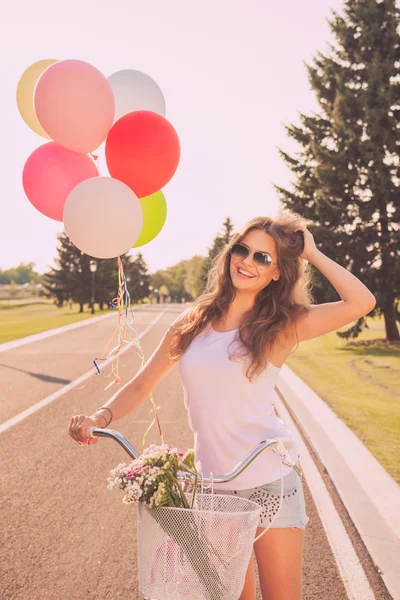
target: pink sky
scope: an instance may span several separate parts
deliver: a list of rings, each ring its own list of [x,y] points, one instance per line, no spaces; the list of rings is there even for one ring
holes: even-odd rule
[[[39,272],[47,270],[56,254],[56,234],[64,229],[62,224],[47,218],[33,208],[25,196],[21,181],[22,169],[30,153],[46,141],[26,127],[16,108],[15,92],[19,77],[30,64],[44,58],[76,58],[92,63],[107,76],[120,69],[131,68],[144,71],[159,83],[166,99],[168,118],[177,130],[181,143],[181,161],[175,176],[164,189],[168,206],[168,215],[164,228],[155,240],[140,249],[151,271],[167,267],[196,254],[204,255],[226,216],[230,216],[236,229],[256,215],[277,215],[279,205],[272,184],[289,185],[291,174],[278,156],[277,146],[291,152],[297,148],[286,136],[283,124],[298,123],[298,111],[311,112],[318,107],[310,89],[303,61],[309,62],[317,50],[326,52],[332,37],[327,21],[332,9],[341,10],[342,0],[287,0],[283,3],[264,0],[155,0],[116,0],[72,0],[62,3],[46,0],[7,2],[1,13],[0,38],[2,61],[1,109],[2,121],[1,168],[3,181],[2,206],[3,219],[0,240],[0,268],[8,268],[22,262],[34,261]]]

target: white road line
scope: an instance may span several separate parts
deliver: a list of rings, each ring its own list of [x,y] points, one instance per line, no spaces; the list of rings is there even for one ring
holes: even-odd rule
[[[305,477],[316,506],[339,570],[349,600],[374,600],[375,596],[349,537],[322,478],[294,422],[277,393],[275,391],[275,403],[277,410],[285,425],[291,430],[295,437],[299,448],[300,462]]]
[[[0,433],[2,433],[49,404],[82,383],[91,376],[93,375],[93,369],[92,369],[67,385],[61,388],[52,394],[20,413],[11,418],[0,425]],[[167,311],[165,310],[158,315],[138,336],[140,340],[150,331],[163,315]],[[131,349],[134,345],[130,344],[124,347],[120,352],[120,356],[127,351]],[[110,364],[114,359],[116,357],[111,357],[102,364],[103,368]]]

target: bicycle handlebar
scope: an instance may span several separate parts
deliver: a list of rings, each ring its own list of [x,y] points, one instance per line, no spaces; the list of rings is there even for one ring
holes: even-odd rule
[[[261,441],[245,458],[242,462],[237,465],[233,471],[226,475],[216,475],[212,474],[212,479],[209,474],[201,474],[204,483],[221,483],[228,482],[234,479],[247,468],[256,457],[266,448],[276,446],[276,451],[280,453],[283,458],[282,462],[287,465],[294,467],[293,463],[287,457],[287,451],[291,448],[293,441],[289,438],[285,438],[278,440],[273,438]],[[132,459],[138,459],[140,455],[124,436],[115,430],[104,428],[97,428],[93,426],[88,426],[86,433],[86,437],[108,437],[114,439],[128,454]],[[177,474],[179,478],[184,480],[186,479],[191,480],[193,476],[185,472],[181,472]]]

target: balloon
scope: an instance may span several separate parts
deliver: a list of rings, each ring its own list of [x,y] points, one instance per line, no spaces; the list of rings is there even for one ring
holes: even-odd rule
[[[54,64],[47,69],[40,78],[35,89],[34,104],[37,117],[43,128],[53,140],[65,147],[78,152],[87,153],[97,148],[106,137],[113,123],[115,103],[113,93],[107,80],[101,72],[90,64],[79,60],[63,60]]]
[[[139,198],[151,195],[166,185],[175,173],[180,159],[180,145],[177,133],[167,119],[151,111],[135,111],[121,117],[112,127],[107,137],[105,148],[106,159],[109,172],[111,176],[124,182],[132,189]]]
[[[46,138],[50,138],[44,130],[37,118],[34,106],[34,92],[38,79],[47,68],[58,61],[55,59],[45,59],[34,63],[24,71],[20,79],[17,87],[16,98],[19,111],[26,124],[36,133]]]
[[[28,198],[35,208],[47,217],[59,221],[63,221],[63,210],[66,199],[75,186],[84,180],[98,176],[98,171],[95,164],[90,156],[69,150],[53,142],[49,142],[36,149],[28,158],[23,169],[23,187]]]
[[[137,239],[143,226],[143,213],[139,200],[132,190],[121,181],[107,177],[98,177],[84,181],[76,186],[69,195],[64,206],[64,224],[66,233],[75,246],[85,253],[96,258],[114,258],[123,254],[130,250]]]
[[[165,100],[161,90],[157,83],[149,76],[143,72],[131,69],[126,69],[114,73],[108,77],[108,81],[113,91],[115,102],[115,113],[114,122],[124,115],[134,111],[143,110],[153,111],[163,116],[166,114],[166,109]]]
[[[159,191],[154,194],[139,199],[143,212],[143,227],[139,237],[133,247],[136,248],[145,245],[154,239],[160,232],[164,225],[167,214],[167,206],[165,197],[162,191]]]

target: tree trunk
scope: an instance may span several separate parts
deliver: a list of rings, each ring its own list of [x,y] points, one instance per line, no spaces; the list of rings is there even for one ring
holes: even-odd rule
[[[399,333],[396,322],[396,318],[394,302],[394,298],[390,297],[387,300],[386,304],[383,308],[384,319],[385,321],[386,337],[388,342],[400,341]]]
[[[80,307],[80,308],[79,312],[82,313],[83,311],[83,305],[81,302]]]

